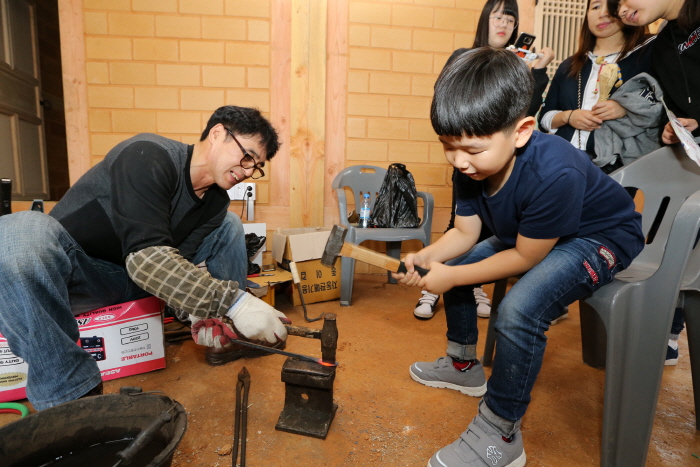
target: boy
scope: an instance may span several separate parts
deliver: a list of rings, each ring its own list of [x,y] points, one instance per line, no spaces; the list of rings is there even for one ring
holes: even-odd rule
[[[447,355],[432,362],[416,362],[409,369],[413,380],[431,387],[452,389],[478,398],[484,395],[475,418],[458,440],[437,452],[429,461],[430,467],[522,467],[526,460],[519,427],[530,400],[530,393],[542,363],[546,342],[545,332],[552,321],[564,313],[565,306],[588,295],[612,280],[643,249],[640,215],[634,211],[633,201],[624,189],[596,167],[586,154],[559,137],[535,132],[535,119],[526,115],[533,87],[531,75],[522,60],[507,50],[479,48],[462,55],[442,72],[436,84],[431,110],[431,122],[443,145],[447,160],[458,170],[455,227],[436,242],[405,259],[409,273],[396,275],[404,284],[415,285],[444,296],[448,332]],[[487,386],[483,368],[476,358],[477,324],[473,287],[524,273],[500,305],[497,324],[497,348],[492,373]],[[482,222],[496,234],[476,245]],[[413,271],[414,264],[431,269],[423,279]]]

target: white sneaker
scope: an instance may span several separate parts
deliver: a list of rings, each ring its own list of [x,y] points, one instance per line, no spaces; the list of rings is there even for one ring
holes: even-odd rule
[[[561,315],[557,318],[551,321],[550,327],[551,326],[556,325],[559,321],[563,320],[568,319],[568,306],[564,308],[564,311],[562,315]]]
[[[666,366],[672,366],[677,365],[679,356],[679,350],[678,341],[676,340],[669,339],[668,343],[666,356],[665,363]]]
[[[490,316],[491,308],[490,301],[487,295],[483,290],[482,287],[475,287],[474,290],[474,295],[477,305],[477,317],[487,318]]]
[[[435,306],[437,305],[440,296],[426,291],[422,291],[422,296],[419,300],[414,310],[414,316],[420,319],[429,319],[433,317],[434,313]]]

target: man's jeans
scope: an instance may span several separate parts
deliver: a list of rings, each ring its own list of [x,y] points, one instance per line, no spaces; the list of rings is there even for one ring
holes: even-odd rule
[[[99,384],[102,379],[96,363],[90,355],[78,346],[79,330],[73,315],[98,308],[149,296],[130,279],[124,267],[88,256],[55,219],[43,213],[28,211],[0,217],[0,331],[7,339],[11,351],[28,363],[27,395],[35,408],[39,410],[78,398]],[[194,265],[206,261],[208,271],[213,277],[224,280],[235,280],[245,288],[248,261],[241,219],[229,212],[222,225],[206,237],[193,259]]]
[[[540,370],[547,339],[545,335],[551,322],[562,314],[566,306],[589,295],[610,281],[622,268],[606,247],[591,239],[571,239],[555,246],[545,259],[524,275],[508,292],[499,307],[495,329],[497,333],[495,357],[484,400],[489,410],[482,410],[482,415],[496,415],[488,418],[491,423],[508,436],[515,431],[530,402],[530,393]],[[444,294],[447,323],[448,355],[463,360],[476,359],[476,345],[478,337],[476,306],[473,290],[476,285],[456,287]],[[508,248],[494,236],[476,245],[466,254],[445,263],[449,265],[460,265],[476,263]]]

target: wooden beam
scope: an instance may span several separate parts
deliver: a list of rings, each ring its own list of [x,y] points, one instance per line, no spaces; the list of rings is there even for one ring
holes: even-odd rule
[[[347,67],[348,45],[348,0],[328,0],[327,77],[326,102],[325,182],[324,203],[326,213],[335,213],[325,225],[330,225],[338,223],[339,217],[337,196],[331,187],[333,179],[345,166],[346,147],[347,97],[347,81],[348,71]]]
[[[271,121],[278,132],[282,144],[278,153],[270,163],[272,167],[270,185],[270,207],[279,206],[289,206],[290,196],[290,155],[291,137],[290,133],[291,105],[291,5],[288,0],[273,0],[271,7],[271,74],[272,80],[271,93]]]
[[[291,99],[291,110],[290,199],[290,227],[319,226],[323,223],[324,189],[324,157],[326,106],[325,92],[326,88],[326,50],[327,6],[325,1],[309,0],[292,0]]]
[[[73,185],[90,167],[90,154],[88,124],[88,113],[85,56],[85,43],[83,23],[83,5],[82,0],[58,0],[59,21],[64,100],[69,174],[70,185]]]
[[[537,35],[537,31],[535,31],[535,9],[536,5],[534,0],[518,0],[519,18],[519,31],[533,34]]]

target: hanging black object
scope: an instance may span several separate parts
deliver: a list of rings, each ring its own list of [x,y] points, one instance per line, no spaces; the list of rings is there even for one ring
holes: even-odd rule
[[[373,208],[371,216],[371,225],[380,228],[416,228],[420,223],[420,219],[417,214],[417,198],[415,184],[413,177],[404,164],[396,163],[389,166]]]
[[[12,185],[11,179],[7,179],[3,178],[0,182],[0,216],[12,213],[11,207],[11,203]]]
[[[249,233],[245,235],[246,248],[248,259],[248,275],[260,273],[260,266],[252,262],[252,258],[256,256],[258,252],[264,245],[266,240],[266,236],[259,236],[254,233]]]

